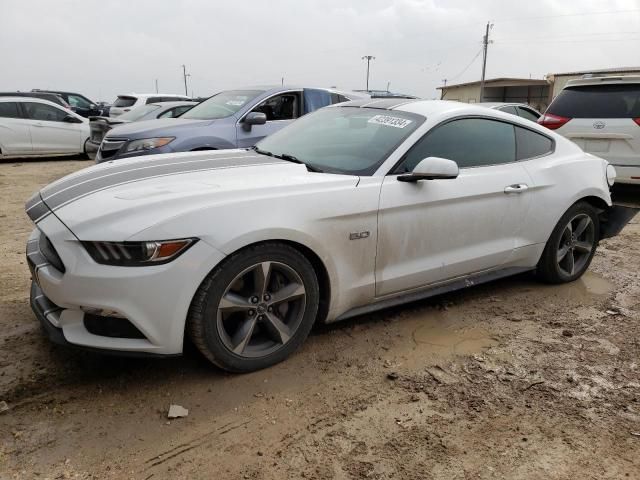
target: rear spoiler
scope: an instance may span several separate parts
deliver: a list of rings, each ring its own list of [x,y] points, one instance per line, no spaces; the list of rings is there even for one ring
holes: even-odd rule
[[[620,205],[613,205],[613,206],[604,211],[600,216],[600,239],[606,239],[618,235],[623,229],[633,218],[638,212],[640,208]]]

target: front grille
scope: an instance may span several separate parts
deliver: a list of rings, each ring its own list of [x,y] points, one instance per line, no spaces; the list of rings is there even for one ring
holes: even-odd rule
[[[107,158],[111,157],[116,154],[119,150],[127,141],[127,139],[103,139],[100,148],[102,158]]]
[[[86,330],[95,335],[103,336],[113,338],[144,339],[146,338],[142,332],[126,319],[118,317],[103,316],[85,313],[84,316],[84,323]]]

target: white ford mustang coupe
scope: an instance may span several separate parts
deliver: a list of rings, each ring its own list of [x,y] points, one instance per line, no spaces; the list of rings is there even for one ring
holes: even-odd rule
[[[315,322],[330,322],[533,269],[544,282],[571,282],[586,272],[600,239],[617,234],[636,211],[612,206],[609,190],[616,171],[602,159],[586,153],[569,141],[528,120],[494,110],[454,102],[387,99],[358,101],[321,109],[269,137],[250,150],[169,154],[105,163],[76,172],[45,187],[27,202],[26,212],[36,225],[26,247],[32,275],[31,306],[49,336],[54,342],[106,352],[134,355],[180,355],[186,335],[215,365],[234,372],[253,371],[282,361],[302,344]]]

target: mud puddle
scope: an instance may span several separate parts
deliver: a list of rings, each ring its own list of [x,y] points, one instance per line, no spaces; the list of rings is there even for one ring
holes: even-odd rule
[[[499,343],[490,331],[469,322],[464,308],[454,308],[443,311],[428,308],[415,311],[404,318],[398,323],[399,329],[399,336],[408,340],[397,345],[389,352],[401,358],[404,366],[409,367],[441,362],[456,356],[478,354]]]
[[[552,294],[567,300],[573,300],[582,301],[593,296],[606,296],[614,290],[614,285],[609,281],[603,277],[591,271],[587,271],[581,278],[569,284],[548,286],[548,288]]]

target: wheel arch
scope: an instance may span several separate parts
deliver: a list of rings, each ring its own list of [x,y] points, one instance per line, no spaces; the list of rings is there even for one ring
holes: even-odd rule
[[[598,196],[593,195],[589,195],[579,199],[574,204],[579,202],[584,201],[590,204],[595,208],[599,210],[607,210],[610,206],[604,199]]]
[[[331,278],[329,269],[319,253],[314,249],[298,241],[286,238],[278,238],[273,238],[258,240],[237,246],[235,249],[225,250],[225,259],[242,251],[259,245],[270,244],[283,244],[295,249],[305,257],[311,264],[319,282],[320,300],[316,323],[325,323],[330,309],[332,297]],[[224,258],[222,261],[213,266],[203,278],[200,283],[204,282],[210,274],[224,262]],[[194,299],[196,293],[194,291]]]
[[[218,150],[218,148],[206,146],[202,146],[204,147],[197,147],[190,150],[192,152],[203,151],[207,151]]]

